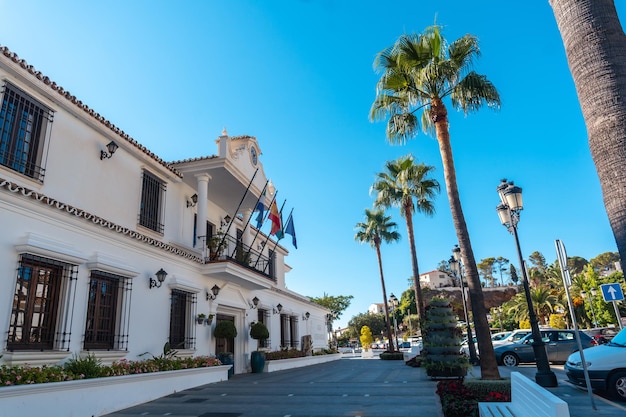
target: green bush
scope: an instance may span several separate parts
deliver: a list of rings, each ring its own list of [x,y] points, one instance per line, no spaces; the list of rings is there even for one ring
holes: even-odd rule
[[[282,350],[270,352],[266,352],[266,360],[275,360],[295,358],[301,357],[305,357],[305,352],[300,351],[295,349],[290,349],[286,350]]]
[[[76,354],[64,364],[64,370],[70,374],[81,375],[87,379],[101,377],[103,368],[101,360],[97,358],[94,354],[89,353],[86,357],[81,357]]]
[[[380,359],[385,360],[403,360],[403,353],[401,352],[384,352],[379,355]]]

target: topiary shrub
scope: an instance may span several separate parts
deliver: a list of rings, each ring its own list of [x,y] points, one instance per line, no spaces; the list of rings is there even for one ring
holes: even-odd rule
[[[231,339],[237,337],[237,330],[233,322],[229,320],[224,320],[217,323],[214,332],[214,337],[219,338]]]

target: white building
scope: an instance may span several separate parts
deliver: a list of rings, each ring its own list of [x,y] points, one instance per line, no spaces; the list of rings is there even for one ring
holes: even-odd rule
[[[285,261],[292,236],[278,242],[256,229],[253,211],[268,182],[260,157],[261,151],[256,138],[249,136],[229,137],[225,130],[217,139],[217,154],[168,163],[7,49],[0,46],[0,276],[0,328],[4,337],[1,364],[56,364],[78,354],[93,353],[105,363],[124,358],[134,360],[144,353],[161,354],[166,341],[182,355],[213,355],[220,352],[234,352],[235,373],[247,372],[250,352],[257,349],[257,341],[249,337],[250,323],[261,320],[269,327],[270,339],[260,343],[271,351],[284,347],[302,348],[309,335],[314,349],[327,347],[326,309],[285,288],[285,274],[291,270]],[[233,340],[216,340],[212,332],[217,321],[232,320],[239,332]],[[214,252],[205,243],[221,229],[225,233],[222,251]],[[210,317],[210,323],[197,324],[198,313]],[[273,198],[269,191],[263,199],[268,206]]]
[[[372,305],[371,303],[368,309],[368,313],[373,314],[380,314],[384,313],[384,303],[373,303]]]
[[[421,287],[426,288],[435,289],[445,287],[449,287],[454,286],[453,279],[445,273],[438,270],[434,270],[420,275],[420,283]]]

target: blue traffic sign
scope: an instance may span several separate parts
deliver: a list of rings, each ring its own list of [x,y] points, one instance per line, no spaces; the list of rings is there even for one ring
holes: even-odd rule
[[[621,287],[619,283],[613,283],[609,284],[604,284],[600,286],[603,296],[604,300],[608,302],[615,301],[619,301],[624,300],[624,295]]]

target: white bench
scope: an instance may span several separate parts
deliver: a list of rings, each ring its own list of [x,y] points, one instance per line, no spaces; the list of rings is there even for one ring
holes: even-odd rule
[[[511,372],[511,402],[487,402],[479,403],[479,417],[521,417],[525,416],[540,417],[570,417],[569,410],[567,403],[555,395],[518,372]]]

